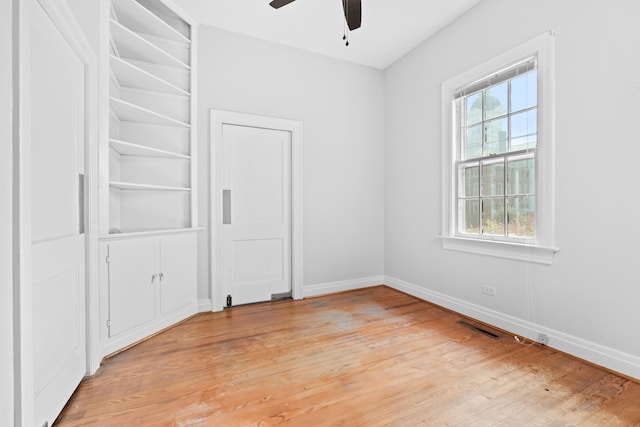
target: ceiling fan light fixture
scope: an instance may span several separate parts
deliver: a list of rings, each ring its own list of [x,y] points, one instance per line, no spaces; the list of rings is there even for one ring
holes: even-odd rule
[[[349,32],[361,27],[361,0],[342,0],[342,3],[346,26],[347,25]],[[278,9],[293,2],[294,0],[272,0],[269,4],[272,8]],[[345,46],[349,46],[349,42],[346,28],[343,34],[343,40],[346,40]]]

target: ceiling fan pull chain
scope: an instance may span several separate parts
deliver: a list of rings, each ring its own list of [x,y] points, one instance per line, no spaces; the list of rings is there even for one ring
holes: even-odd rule
[[[347,36],[346,38],[346,22],[343,18],[343,36],[342,40],[346,40]]]
[[[345,26],[348,21],[349,17],[349,5],[348,7],[349,0],[345,0],[346,7],[345,10]],[[349,46],[349,41],[348,37],[349,31],[346,31],[346,41],[345,46]]]

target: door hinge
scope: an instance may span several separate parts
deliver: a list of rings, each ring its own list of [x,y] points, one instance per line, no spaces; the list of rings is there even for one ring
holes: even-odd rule
[[[106,323],[107,328],[110,328],[111,327],[111,323],[110,320],[107,320]]]
[[[107,255],[105,258],[105,262],[108,263],[110,263],[110,256]]]
[[[231,295],[227,295],[226,300],[226,307],[231,307],[232,305],[232,297]]]

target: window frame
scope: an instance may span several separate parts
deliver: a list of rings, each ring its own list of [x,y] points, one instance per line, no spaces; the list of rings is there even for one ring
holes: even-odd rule
[[[442,153],[443,157],[442,194],[442,226],[440,238],[444,249],[453,250],[545,264],[552,264],[553,254],[559,250],[555,245],[554,239],[555,229],[554,157],[555,133],[555,108],[554,31],[549,31],[510,50],[464,72],[442,83]],[[536,206],[536,237],[532,239],[515,239],[498,236],[477,236],[458,233],[457,215],[458,163],[461,159],[457,125],[456,93],[463,88],[525,60],[531,57],[536,57],[538,82],[537,88],[538,134],[537,138],[535,176]]]

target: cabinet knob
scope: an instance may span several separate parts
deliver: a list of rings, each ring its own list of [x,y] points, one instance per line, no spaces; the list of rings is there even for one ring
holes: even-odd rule
[[[159,277],[160,281],[162,281],[164,277],[164,274],[163,273],[159,273]]]
[[[151,283],[154,284],[156,279],[158,275],[157,274],[153,274],[152,276]]]

